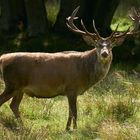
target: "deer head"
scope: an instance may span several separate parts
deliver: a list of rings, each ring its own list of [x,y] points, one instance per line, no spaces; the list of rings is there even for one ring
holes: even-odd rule
[[[79,18],[77,17],[75,17],[80,7],[81,6],[78,6],[67,19],[67,21],[66,23],[69,29],[74,32],[78,34],[82,35],[83,38],[86,42],[88,44],[95,46],[95,47],[97,51],[98,56],[103,59],[107,59],[112,53],[112,49],[113,47],[121,44],[127,36],[136,34],[139,33],[134,31],[136,30],[131,30],[130,32],[130,27],[124,32],[119,32],[118,34],[117,30],[119,26],[119,23],[116,27],[116,28],[109,37],[103,38],[105,37],[101,37],[95,25],[94,19],[93,21],[93,25],[94,33],[89,32],[86,28],[84,24],[82,19],[81,18],[81,23],[83,30],[78,29],[74,24],[73,21]],[[138,16],[134,17],[131,16],[132,18],[138,22],[137,17]],[[135,27],[134,29],[136,29]]]

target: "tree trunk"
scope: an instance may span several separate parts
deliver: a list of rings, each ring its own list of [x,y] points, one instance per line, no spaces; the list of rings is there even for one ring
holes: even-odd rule
[[[26,22],[24,5],[24,1],[22,0],[18,1],[20,0],[11,0],[13,1],[5,0],[1,0],[0,3],[0,29],[2,31],[8,31],[9,34],[9,31],[12,33],[16,31],[17,31],[18,27],[18,22],[21,21],[24,23]]]
[[[11,5],[11,1],[7,0],[0,0],[0,14],[1,12],[0,17],[0,30],[3,31],[8,31],[13,28],[13,13]]]
[[[28,28],[27,26],[29,36],[35,36],[46,33],[47,29],[47,16],[44,3],[44,0],[25,0],[25,5],[27,16],[27,20]]]
[[[24,25],[24,27],[27,23],[26,14],[24,0],[12,0],[12,4],[13,14],[14,21],[16,25],[16,26],[20,23],[18,22],[22,22]]]

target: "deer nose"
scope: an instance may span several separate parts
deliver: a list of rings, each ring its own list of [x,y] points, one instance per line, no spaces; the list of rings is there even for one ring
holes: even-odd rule
[[[103,47],[101,50],[101,55],[103,58],[107,58],[109,54],[109,52],[107,48],[108,47]]]
[[[105,58],[109,57],[108,56],[108,53],[107,52],[103,52],[102,54],[101,52],[101,56]]]

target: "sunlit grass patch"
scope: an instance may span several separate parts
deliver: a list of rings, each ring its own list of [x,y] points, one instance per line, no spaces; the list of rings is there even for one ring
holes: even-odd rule
[[[58,14],[60,9],[60,0],[47,0],[45,3],[45,5],[47,13],[47,17],[49,21],[51,26],[53,26],[55,24],[57,17]]]
[[[140,134],[139,133],[140,129],[138,125],[137,124],[129,123],[123,123],[123,124],[113,120],[107,119],[109,120],[105,120],[103,121],[98,129],[99,134],[101,138],[101,139],[108,140],[126,140],[124,139],[131,140],[135,140],[140,138]]]

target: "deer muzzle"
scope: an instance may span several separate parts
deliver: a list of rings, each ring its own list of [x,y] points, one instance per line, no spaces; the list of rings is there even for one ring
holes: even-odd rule
[[[101,55],[103,58],[107,58],[109,54],[109,52],[107,48],[108,47],[103,47],[105,48],[101,49]]]

